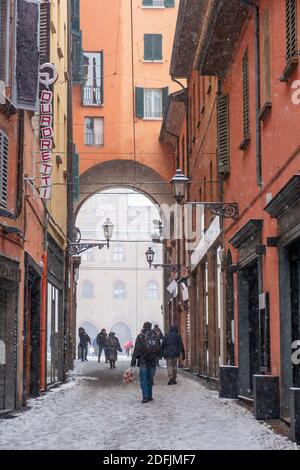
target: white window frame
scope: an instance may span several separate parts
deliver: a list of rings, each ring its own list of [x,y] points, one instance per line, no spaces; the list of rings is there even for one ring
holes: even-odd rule
[[[113,262],[123,262],[125,259],[125,255],[124,248],[122,246],[118,245],[114,247],[113,254]]]
[[[126,286],[124,282],[119,280],[114,283],[113,290],[113,299],[116,300],[123,300],[127,298]],[[121,287],[121,284],[123,289],[119,288]],[[119,294],[122,293],[122,294],[120,297]]]
[[[96,147],[103,147],[104,145],[104,118],[100,116],[98,117],[91,116],[87,116],[85,117],[85,121],[84,128],[85,126],[84,138],[84,142],[85,146]],[[95,132],[95,121],[103,122],[102,123],[102,132]],[[89,131],[93,130],[91,131],[93,132],[88,132],[87,124],[86,120],[88,119],[92,120],[93,124],[93,128],[94,129],[89,129]],[[88,135],[91,136],[91,143],[88,142]],[[99,133],[99,139],[96,138]]]
[[[160,88],[145,88],[144,91],[144,120],[154,120],[158,121],[163,120],[163,90]],[[154,105],[155,96],[153,92],[158,92],[156,91],[160,92],[161,102],[161,109],[160,116],[154,116],[154,115],[155,103]],[[152,92],[151,102],[151,115],[147,115],[147,93],[150,93],[148,92]]]
[[[152,280],[148,282],[147,287],[147,300],[159,300],[160,296],[160,291],[158,283],[154,280]],[[153,295],[154,293],[158,293],[154,295]],[[155,288],[152,287],[155,286]]]
[[[83,61],[85,56],[89,56],[88,76],[84,84],[84,76],[85,66],[83,63],[83,75],[82,96],[82,100],[83,106],[96,107],[103,106],[103,72],[102,68],[103,60],[103,51],[83,51]],[[90,61],[94,58],[93,57],[99,56],[99,66],[96,62],[96,75],[94,78],[93,71],[93,67]],[[89,97],[90,91],[95,92],[95,100],[90,101]],[[97,71],[97,67],[99,68],[99,72]],[[95,86],[94,81],[97,81]]]

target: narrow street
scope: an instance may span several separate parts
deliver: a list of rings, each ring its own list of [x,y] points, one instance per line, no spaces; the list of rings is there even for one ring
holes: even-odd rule
[[[50,450],[54,449],[65,450],[73,449],[88,450],[134,450],[141,449],[172,450],[249,449],[253,450],[282,449],[295,449],[296,445],[271,431],[269,427],[256,421],[249,412],[234,402],[219,399],[217,392],[209,390],[191,376],[180,374],[177,386],[167,387],[167,374],[165,368],[159,368],[155,381],[154,402],[142,405],[140,401],[140,392],[138,380],[129,386],[122,383],[122,375],[128,365],[128,362],[118,361],[116,370],[110,370],[106,365],[93,362],[82,364],[77,361],[76,370],[71,374],[69,382],[37,399],[31,399],[28,405],[30,409],[12,419],[0,419],[0,449],[13,450]]]

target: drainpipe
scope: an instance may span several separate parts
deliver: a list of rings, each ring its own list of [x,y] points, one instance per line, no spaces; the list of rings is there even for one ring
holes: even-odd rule
[[[253,7],[255,12],[255,17],[254,21],[255,25],[255,37],[254,41],[255,47],[255,84],[256,106],[256,162],[257,182],[258,186],[262,187],[262,164],[261,160],[262,156],[261,129],[260,113],[261,107],[261,95],[260,91],[261,87],[260,57],[260,10],[258,5],[250,0],[243,0],[243,2],[249,6]]]
[[[17,181],[17,186],[16,209],[16,219],[20,216],[22,208],[23,202],[23,180],[24,158],[24,111],[20,109],[19,114],[18,139],[18,158]]]

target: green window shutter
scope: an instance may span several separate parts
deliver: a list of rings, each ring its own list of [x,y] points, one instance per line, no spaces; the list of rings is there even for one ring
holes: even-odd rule
[[[163,116],[164,118],[165,112],[166,114],[168,104],[169,96],[169,87],[164,87],[162,90],[162,110]]]
[[[152,40],[153,56],[153,60],[162,60],[162,35],[160,34],[154,34],[156,35],[152,35]]]
[[[164,3],[166,8],[170,8],[175,7],[175,0],[164,0]]]
[[[217,113],[218,141],[218,153],[219,173],[228,174],[230,170],[230,143],[229,120],[229,98],[226,94],[222,96],[219,96],[217,106]]]
[[[71,15],[72,31],[80,31],[80,0],[71,0]]]
[[[144,37],[144,60],[150,60],[148,61],[157,60],[162,60],[162,35],[160,34],[145,34]]]
[[[143,0],[142,5],[145,6],[153,6],[153,0]]]
[[[145,34],[144,37],[144,60],[153,60],[153,50],[152,39],[152,35],[150,34]]]
[[[140,87],[136,87],[136,98],[135,96],[136,102],[136,117],[143,118],[144,116],[144,88]]]
[[[50,62],[50,3],[42,3],[40,6],[40,65],[45,63]]]
[[[73,196],[74,200],[78,201],[80,196],[79,181],[79,155],[78,153],[74,153],[73,164]]]
[[[81,83],[82,81],[83,61],[82,38],[82,32],[80,31],[73,31],[72,38],[73,42],[72,55],[72,62],[73,82],[76,83]]]

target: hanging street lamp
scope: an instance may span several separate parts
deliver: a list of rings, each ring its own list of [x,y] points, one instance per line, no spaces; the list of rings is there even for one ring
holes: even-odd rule
[[[161,268],[176,273],[180,273],[181,268],[180,265],[175,265],[157,264],[153,264],[155,253],[151,247],[149,247],[145,254],[150,270],[153,266],[154,269]]]
[[[106,243],[80,243],[81,237],[80,230],[76,227],[73,238],[73,242],[68,243],[67,249],[69,256],[77,256],[86,251],[93,248],[103,249],[106,245],[109,250],[111,238],[112,240],[114,226],[108,217],[105,222],[102,227],[103,227],[104,238],[106,239]]]
[[[237,203],[215,202],[201,202],[203,201],[195,202],[191,202],[187,201],[183,204],[190,205],[201,205],[208,209],[212,213],[218,216],[223,217],[227,219],[237,219],[239,212]],[[176,175],[172,178],[170,182],[172,186],[173,192],[174,197],[178,204],[182,204],[185,198],[187,190],[187,187],[190,181],[185,175],[182,170],[178,169]]]

